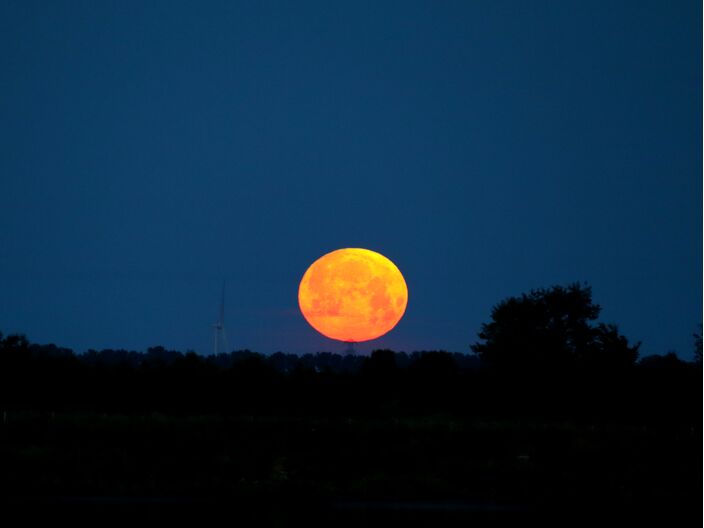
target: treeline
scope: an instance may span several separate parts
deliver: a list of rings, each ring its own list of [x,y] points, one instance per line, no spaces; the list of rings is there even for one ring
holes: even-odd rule
[[[100,351],[90,350],[79,356],[80,361],[93,365],[113,366],[121,364],[136,368],[148,365],[170,366],[193,354],[196,360],[220,369],[232,368],[244,362],[251,361],[260,362],[280,373],[289,374],[297,370],[308,369],[316,372],[345,373],[358,373],[369,358],[365,356],[351,353],[339,354],[328,352],[308,353],[301,355],[279,352],[269,355],[260,354],[247,349],[207,356],[200,356],[191,351],[184,353],[158,346],[149,348],[145,353],[133,351],[106,349]],[[432,351],[416,351],[411,353],[401,352],[394,352],[395,365],[403,369],[418,361],[421,357]],[[449,353],[442,351],[433,351],[450,355],[459,368],[477,368],[480,360],[476,356],[458,353]],[[71,351],[53,346],[45,347],[34,345],[29,348],[39,355],[50,355],[71,353]]]
[[[507,369],[481,361],[477,356],[437,351],[406,353],[379,349],[367,357],[326,353],[298,355],[280,353],[264,355],[246,350],[206,357],[154,347],[143,353],[120,350],[90,351],[82,355],[54,345],[31,344],[22,336],[11,335],[0,339],[0,408],[5,411],[31,411],[54,412],[76,411],[135,414],[153,413],[270,416],[394,417],[440,414],[491,420],[506,418],[538,418],[542,419],[697,424],[701,419],[701,365],[680,360],[674,354],[647,357],[615,370],[605,363],[605,368],[562,369]]]

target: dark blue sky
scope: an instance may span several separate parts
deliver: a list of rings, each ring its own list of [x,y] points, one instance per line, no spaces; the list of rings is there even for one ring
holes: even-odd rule
[[[33,342],[53,342],[80,350],[105,347],[140,349],[155,345],[209,352],[222,278],[228,281],[227,331],[232,348],[296,352],[345,349],[314,332],[297,310],[297,286],[307,266],[324,253],[343,247],[365,247],[388,255],[404,273],[411,292],[406,316],[393,332],[367,346],[408,350],[438,348],[466,352],[496,302],[536,287],[588,281],[605,320],[614,323],[647,354],[674,350],[689,358],[702,315],[702,17],[700,1],[564,2],[515,1],[401,2],[42,2],[0,1],[0,332],[24,332]]]

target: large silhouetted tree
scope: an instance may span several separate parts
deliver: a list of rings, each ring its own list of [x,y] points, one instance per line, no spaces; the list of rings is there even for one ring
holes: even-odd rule
[[[600,311],[600,306],[592,302],[591,288],[575,283],[566,287],[556,286],[546,289],[533,290],[527,294],[506,299],[493,308],[490,322],[483,324],[479,333],[480,341],[470,347],[486,364],[503,368],[526,369],[546,369],[619,367],[632,365],[637,359],[639,343],[632,347],[624,336],[619,334],[616,325],[596,324]]]
[[[694,343],[694,360],[695,364],[697,364],[701,366],[702,362],[702,325],[700,325],[699,333],[693,333]]]

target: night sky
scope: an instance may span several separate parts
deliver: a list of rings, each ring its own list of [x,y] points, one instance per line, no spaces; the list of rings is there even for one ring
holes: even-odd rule
[[[563,2],[516,1],[398,2],[43,2],[1,0],[0,9],[0,332],[26,334],[31,341],[84,349],[119,348],[143,350],[152,345],[209,353],[223,278],[227,281],[226,328],[231,348],[288,352],[343,351],[346,346],[317,334],[298,313],[297,288],[305,269],[322,254],[343,247],[364,247],[384,254],[396,263],[409,283],[409,309],[394,331],[357,349],[390,347],[396,350],[444,349],[466,353],[497,301],[535,288],[586,280],[606,322],[614,322],[631,341],[642,341],[641,354],[676,352],[689,360],[702,316],[702,10],[701,1]]]

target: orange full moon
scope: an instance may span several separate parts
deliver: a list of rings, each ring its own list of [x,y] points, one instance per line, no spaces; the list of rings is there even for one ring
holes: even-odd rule
[[[393,262],[377,252],[359,248],[346,248],[327,253],[314,262],[306,271],[299,285],[298,299],[301,312],[310,325],[326,337],[347,342],[357,342],[370,340],[382,336],[395,327],[404,314],[408,300],[408,290],[402,274]]]

